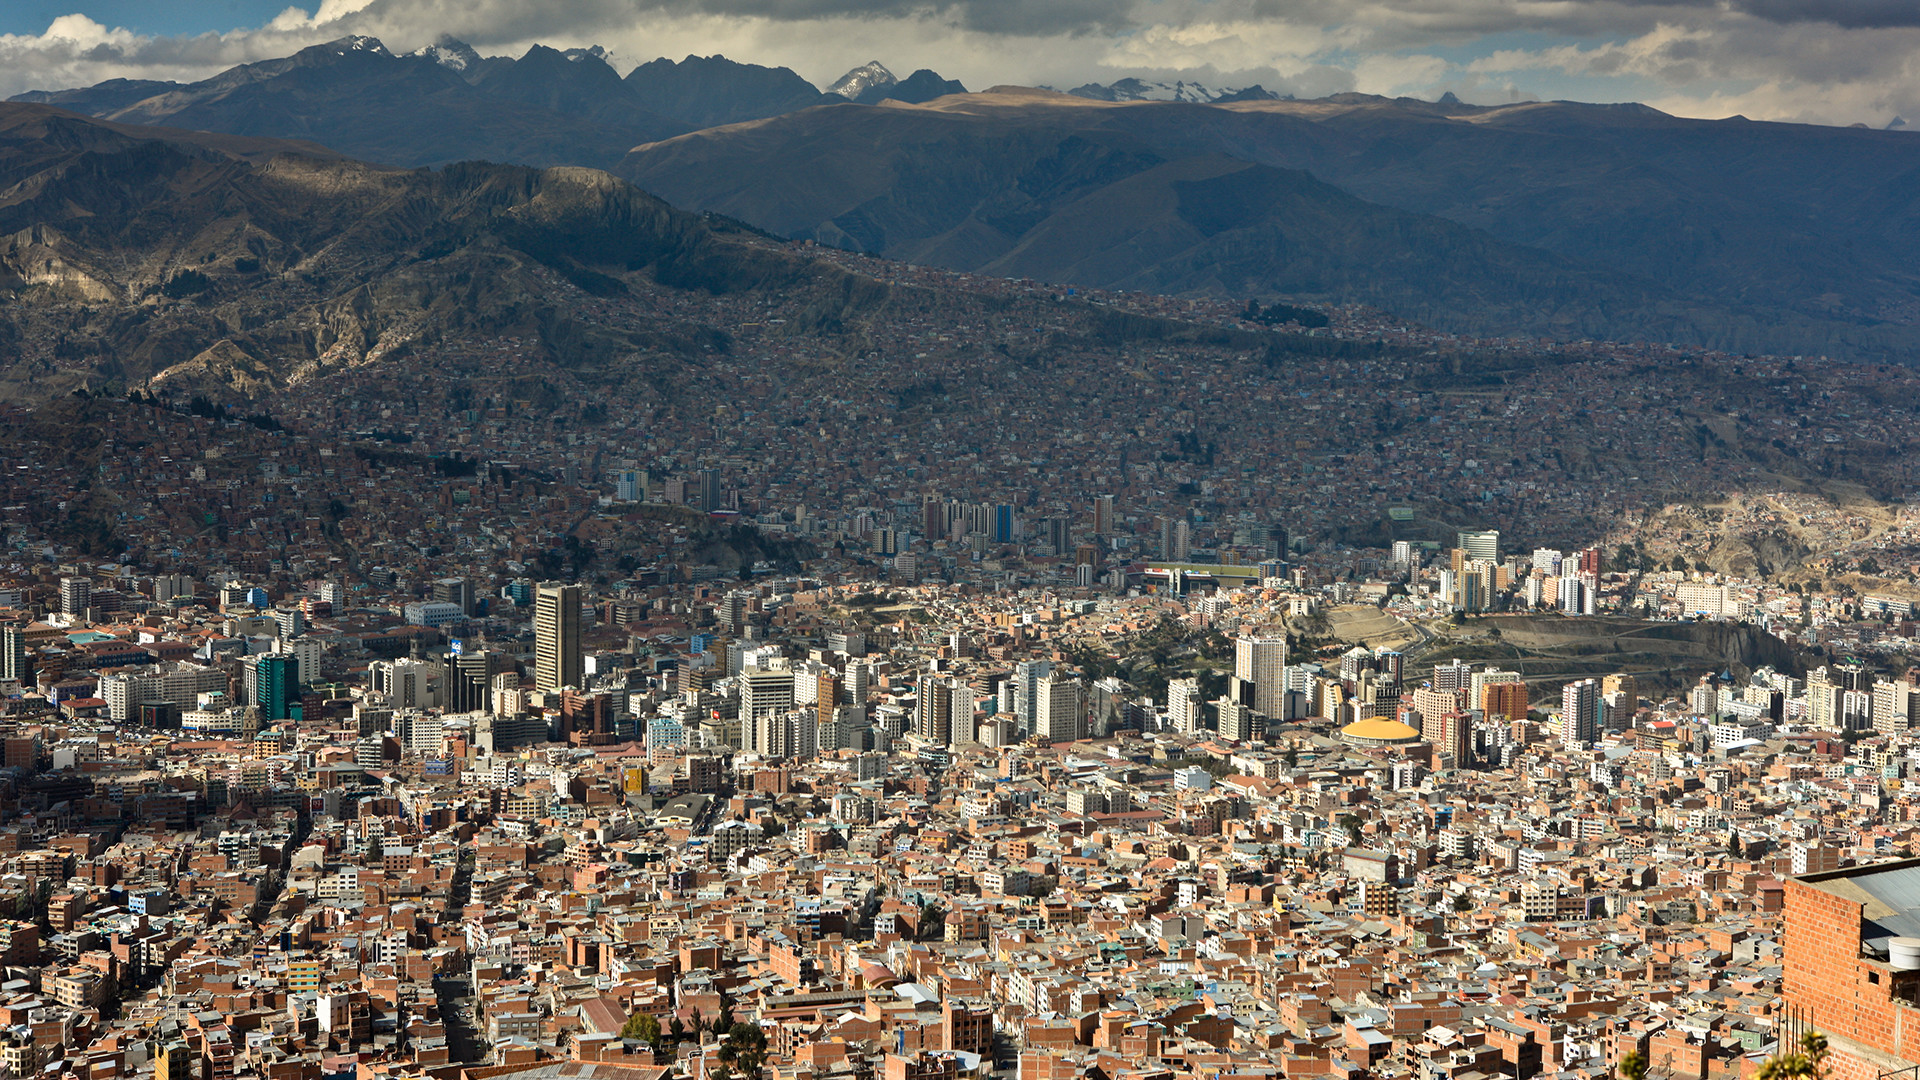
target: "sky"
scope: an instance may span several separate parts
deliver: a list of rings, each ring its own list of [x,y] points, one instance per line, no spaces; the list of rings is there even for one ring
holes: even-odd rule
[[[1433,98],[1447,92],[1477,104],[1536,99],[1639,101],[1678,115],[1885,126],[1903,117],[1920,122],[1920,0],[512,0],[314,0],[303,8],[277,0],[5,0],[0,5],[0,94],[88,85],[111,78],[191,80],[350,34],[374,35],[398,53],[453,35],[487,55],[518,55],[535,41],[557,47],[603,45],[624,70],[654,57],[723,54],[739,61],[788,66],[823,88],[849,68],[877,59],[901,76],[924,66],[977,90],[1000,84],[1072,86],[1130,76],[1238,88],[1253,84],[1303,97],[1346,91]]]

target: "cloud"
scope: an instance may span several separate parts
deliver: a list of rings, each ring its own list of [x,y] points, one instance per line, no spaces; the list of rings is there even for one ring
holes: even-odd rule
[[[0,93],[84,85],[115,77],[189,80],[349,34],[374,35],[401,52],[451,33],[487,53],[517,55],[535,41],[561,46],[600,44],[629,59],[721,53],[743,60],[789,66],[822,86],[847,69],[877,57],[900,72],[928,66],[977,88],[1004,82],[1070,86],[1125,77],[1182,78],[1230,87],[1255,83],[1306,97],[1346,90],[1434,97],[1451,89],[1467,100],[1503,101],[1536,96],[1645,101],[1672,112],[1840,123],[1920,116],[1920,5],[1908,0],[1014,0],[501,0],[321,0],[286,10],[259,28],[177,37],[143,36],[78,15],[61,16],[39,35],[0,35]]]
[[[1392,96],[1426,89],[1444,77],[1450,69],[1450,65],[1439,57],[1419,54],[1411,55],[1376,54],[1362,57],[1354,66],[1357,88],[1361,92]]]

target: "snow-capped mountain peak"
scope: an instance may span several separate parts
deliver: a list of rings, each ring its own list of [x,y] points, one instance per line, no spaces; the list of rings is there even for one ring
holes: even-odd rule
[[[421,48],[407,55],[429,59],[441,66],[457,72],[464,72],[481,61],[480,56],[466,43],[450,37],[443,37],[433,44]]]
[[[876,60],[849,71],[828,88],[827,92],[853,100],[858,98],[870,88],[890,86],[899,81],[882,63]]]
[[[1210,103],[1226,100],[1234,101],[1275,98],[1279,96],[1260,87],[1234,88],[1214,88],[1201,83],[1176,80],[1172,82],[1150,81],[1134,77],[1127,77],[1105,85],[1090,83],[1068,91],[1071,95],[1099,100],[1119,102],[1154,101],[1193,103]]]
[[[379,39],[363,35],[351,35],[329,43],[330,50],[337,55],[346,55],[351,52],[364,52],[379,55],[391,55]]]

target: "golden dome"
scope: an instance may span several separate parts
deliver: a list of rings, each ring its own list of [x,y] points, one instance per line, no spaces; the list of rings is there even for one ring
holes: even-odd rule
[[[1401,722],[1384,718],[1371,718],[1354,722],[1343,728],[1341,733],[1344,738],[1374,742],[1407,742],[1418,741],[1421,737],[1420,730]]]

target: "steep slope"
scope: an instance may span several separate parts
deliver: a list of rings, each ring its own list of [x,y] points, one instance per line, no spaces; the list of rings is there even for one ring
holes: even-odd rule
[[[1166,162],[1220,157],[1313,176],[1358,197],[1344,213],[1375,217],[1379,244],[1350,248],[1305,228],[1261,267],[1239,247],[1262,242],[1239,226],[1219,231],[1243,282],[1348,282],[1301,295],[1381,301],[1398,294],[1395,310],[1435,312],[1440,325],[1466,330],[1652,338],[1744,350],[1903,358],[1920,348],[1920,271],[1907,256],[1920,224],[1920,142],[1900,133],[1675,119],[1645,108],[1552,104],[1491,108],[1346,95],[1321,101],[1246,100],[1231,104],[1110,103],[1013,87],[910,107],[820,110],[639,146],[618,171],[679,205],[723,212],[777,232],[962,269],[1044,268],[1091,285],[1153,282],[1179,292],[1229,288],[1209,264],[1227,253],[1205,247],[1121,244],[1097,259],[1065,221],[1041,224],[1103,188]],[[1286,185],[1241,183],[1242,203],[1219,212],[1248,227],[1285,216]],[[1181,225],[1176,201],[1131,200],[1127,227],[1170,237]],[[1508,304],[1456,303],[1462,292],[1491,300],[1521,266],[1539,311]],[[1406,211],[1481,231],[1488,244],[1390,215]],[[1321,260],[1309,275],[1294,261],[1318,245],[1326,258],[1351,257],[1352,274]]]
[[[898,82],[897,78],[877,59],[848,71],[828,87],[827,93],[843,97],[851,101],[859,101],[863,96],[879,94]]]
[[[12,349],[0,364],[0,396],[29,399],[87,384],[136,385],[243,398],[434,343],[505,334],[535,344],[549,360],[566,366],[651,347],[701,349],[712,331],[679,324],[669,310],[651,318],[647,340],[580,326],[567,313],[583,296],[622,297],[635,287],[727,291],[767,286],[804,296],[814,287],[845,294],[844,272],[724,235],[601,171],[459,164],[437,172],[395,170],[292,152],[299,146],[100,123],[43,106],[0,105],[0,336],[0,340],[53,345],[28,362]]]

